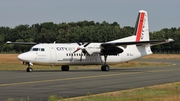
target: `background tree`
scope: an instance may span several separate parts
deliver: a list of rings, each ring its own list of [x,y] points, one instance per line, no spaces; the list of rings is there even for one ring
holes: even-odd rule
[[[47,43],[52,43],[56,41],[58,43],[62,43],[77,42],[84,41],[89,42],[87,41],[94,42],[105,42],[122,38],[133,35],[134,29],[134,27],[126,26],[122,28],[120,26],[117,22],[109,23],[105,21],[101,22],[97,22],[84,20],[84,21],[64,23],[66,22],[64,22],[57,24],[50,22],[39,23],[31,25],[19,25],[14,28],[4,27],[0,27],[0,52],[22,52],[27,51],[29,50],[31,46],[27,46],[9,45],[6,44],[7,41],[22,42],[28,42]],[[153,40],[158,40],[163,39],[172,38],[176,41],[175,42],[162,45],[152,46],[152,51],[156,53],[179,53],[180,47],[180,27],[178,28],[173,27],[169,29],[167,28],[162,29],[159,31],[150,32],[150,39]]]

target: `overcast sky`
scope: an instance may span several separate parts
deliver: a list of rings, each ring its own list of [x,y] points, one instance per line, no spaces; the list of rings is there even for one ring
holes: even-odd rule
[[[1,0],[0,3],[0,26],[7,26],[13,28],[21,24],[26,24],[30,25],[38,23],[49,22],[53,22],[57,24],[59,23],[66,22],[75,22],[87,20],[90,21],[100,22],[105,21],[111,23],[115,21],[122,27],[126,26],[130,26],[134,27],[136,21],[137,15],[139,10],[145,10],[148,12],[149,26],[150,31],[157,31],[163,28],[180,27],[180,0]]]

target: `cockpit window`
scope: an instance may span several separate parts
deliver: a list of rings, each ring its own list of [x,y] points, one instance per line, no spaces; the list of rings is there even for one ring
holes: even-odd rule
[[[40,49],[36,48],[32,48],[32,51],[38,51]]]
[[[33,48],[29,51],[45,51],[45,49],[43,48]]]
[[[41,51],[45,51],[45,49],[43,48],[41,48]]]

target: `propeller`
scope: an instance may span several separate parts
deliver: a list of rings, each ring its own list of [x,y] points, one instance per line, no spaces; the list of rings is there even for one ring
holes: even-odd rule
[[[92,42],[89,42],[85,44],[83,43],[85,42],[80,43],[78,42],[76,43],[80,46],[72,53],[75,53],[79,51],[80,50],[81,50],[81,54],[80,61],[82,61],[82,53],[86,54],[90,56],[91,55],[87,52],[86,47]]]

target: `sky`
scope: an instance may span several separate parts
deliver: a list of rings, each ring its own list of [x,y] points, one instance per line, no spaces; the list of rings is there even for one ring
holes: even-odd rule
[[[5,26],[13,28],[16,26],[23,24],[23,25],[27,24],[31,26],[31,25],[39,23],[50,22],[52,22],[58,24],[64,22],[68,23],[71,22],[75,22],[87,20],[88,21],[101,22],[105,21],[109,23],[117,22],[120,26],[120,27],[129,26],[134,27],[137,17],[139,10],[146,10],[148,13],[149,27],[150,31],[158,31],[164,28],[180,27],[180,0],[1,0],[0,3],[0,26]]]

